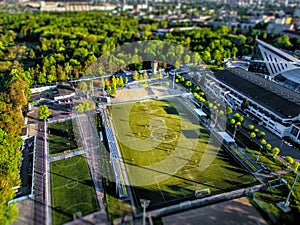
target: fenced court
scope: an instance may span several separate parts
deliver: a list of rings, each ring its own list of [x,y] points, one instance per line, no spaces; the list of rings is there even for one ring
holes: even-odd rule
[[[49,154],[53,156],[54,155],[56,155],[65,151],[70,151],[74,150],[78,148],[78,143],[80,139],[76,137],[75,131],[77,130],[73,125],[73,120],[62,120],[64,121],[60,121],[53,123],[51,123],[47,124],[49,150]]]
[[[136,208],[140,207],[140,199],[147,199],[152,200],[148,209],[154,209],[173,204],[186,200],[196,198],[197,193],[200,198],[202,193],[206,192],[211,195],[249,186],[257,182],[255,178],[251,175],[234,160],[227,152],[220,148],[221,144],[217,140],[209,138],[209,132],[200,124],[198,120],[185,106],[181,101],[176,98],[169,98],[165,100],[153,100],[112,105],[109,108],[117,138],[118,143],[122,154],[122,160],[125,164]]]
[[[50,164],[51,193],[52,219],[52,225],[58,225],[100,210],[99,204],[98,202],[89,168],[86,160],[84,156],[76,156],[63,160],[55,161]]]

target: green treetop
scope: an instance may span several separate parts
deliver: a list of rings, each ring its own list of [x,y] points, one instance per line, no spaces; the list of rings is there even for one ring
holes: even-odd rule
[[[38,112],[38,118],[41,120],[47,119],[51,114],[47,105],[41,105],[40,107],[39,105]]]

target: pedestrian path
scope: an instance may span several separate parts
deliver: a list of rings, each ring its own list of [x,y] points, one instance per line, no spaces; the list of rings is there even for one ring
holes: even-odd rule
[[[86,148],[88,149],[79,150],[71,152],[61,155],[57,156],[49,157],[49,162],[52,162],[57,161],[63,159],[64,159],[75,156],[87,153],[89,151],[90,151],[94,150],[99,149],[100,146],[94,146],[96,147]]]

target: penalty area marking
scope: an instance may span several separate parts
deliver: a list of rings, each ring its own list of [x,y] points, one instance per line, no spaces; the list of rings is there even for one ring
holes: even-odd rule
[[[92,211],[93,209],[93,208],[91,204],[87,203],[76,203],[78,204],[74,204],[65,209],[60,209],[63,210],[65,212],[66,212],[73,215],[74,214],[80,212],[77,210],[73,212],[70,210],[73,208],[77,209],[76,208],[77,206],[82,205],[87,205]],[[65,214],[59,213],[57,217],[56,217],[58,221],[61,221],[61,219],[64,215],[65,217]],[[57,223],[53,221],[53,224],[55,224]],[[82,215],[82,211],[80,211],[81,213]],[[54,218],[53,219],[54,221]]]
[[[64,164],[60,165],[57,165],[57,164],[58,163],[52,162],[55,163],[54,166],[58,167],[59,168],[65,168],[73,166],[77,164],[81,159],[81,157],[80,157],[81,155],[78,155],[78,158],[75,162],[71,163]],[[76,156],[72,156],[65,159],[66,160],[67,160],[73,157],[77,157]],[[64,160],[62,159],[55,162],[59,162],[63,161]]]

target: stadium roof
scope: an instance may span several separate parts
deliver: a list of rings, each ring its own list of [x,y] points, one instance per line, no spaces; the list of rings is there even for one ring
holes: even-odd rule
[[[290,90],[285,88],[270,81],[260,78],[265,81],[259,80],[261,79],[256,80],[254,79],[250,81],[247,77],[257,77],[257,75],[244,71],[240,73],[245,73],[245,78],[231,71],[225,70],[215,72],[215,76],[218,80],[227,85],[238,92],[242,94],[258,104],[271,111],[275,114],[283,118],[294,118],[300,114],[300,94],[294,92],[290,92],[292,96],[289,95],[286,97],[283,95]],[[263,87],[259,85],[266,85]],[[288,97],[293,97],[289,99]]]
[[[297,69],[286,71],[281,73],[281,75],[287,79],[292,81],[298,84],[300,84],[300,69],[297,68]]]

